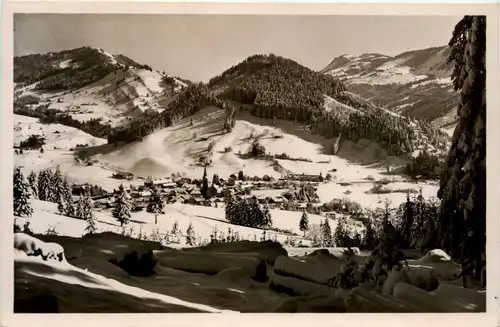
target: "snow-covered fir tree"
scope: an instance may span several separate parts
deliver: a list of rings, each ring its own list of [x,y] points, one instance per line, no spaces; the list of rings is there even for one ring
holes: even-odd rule
[[[28,177],[28,180],[33,198],[37,198],[38,196],[38,192],[37,177],[35,172],[33,171],[32,170]]]
[[[175,221],[172,227],[170,232],[170,236],[171,242],[175,243],[179,243],[179,237],[181,232],[179,228],[178,222],[176,221]]]
[[[232,224],[239,224],[236,214],[238,202],[236,200],[234,196],[230,196],[232,197],[227,198],[226,202],[225,213],[226,220]]]
[[[345,240],[348,234],[347,227],[347,222],[346,218],[343,216],[338,219],[338,222],[334,232],[334,238],[333,236],[336,245],[341,247],[345,247]]]
[[[436,245],[449,252],[452,256],[462,260],[475,263],[475,277],[479,280],[481,271],[485,264],[483,259],[486,249],[486,58],[486,16],[465,16],[456,26],[449,44],[451,51],[449,59],[455,63],[452,79],[455,91],[460,91],[460,101],[457,112],[458,116],[458,122],[452,137],[451,146],[446,159],[445,166],[441,174],[438,196],[442,201],[440,209]]]
[[[155,224],[157,224],[157,219],[158,215],[162,213],[164,209],[164,199],[159,188],[157,187],[153,187],[151,191],[151,195],[149,199],[147,210],[149,212],[154,214],[155,218]]]
[[[85,219],[87,225],[85,229],[85,231],[89,234],[95,234],[96,232],[96,218],[94,213],[92,209],[93,208],[93,204],[90,192],[90,190],[88,190],[85,194],[84,201],[83,199],[85,209],[83,219]]]
[[[51,186],[55,199],[56,202],[59,202],[59,198],[63,198],[63,192],[64,194],[63,185],[63,177],[60,168],[60,166],[57,166],[55,171],[52,176],[52,181]]]
[[[45,201],[51,201],[52,194],[51,193],[51,178],[50,171],[48,170],[43,170],[39,172],[38,181],[38,196],[40,200]]]
[[[332,231],[329,222],[328,218],[325,218],[325,220],[322,226],[322,237],[324,245],[324,246],[328,247],[333,246]]]
[[[51,169],[47,169],[46,172],[45,179],[46,177],[46,184],[48,185],[48,189],[47,192],[48,192],[46,201],[57,203],[57,195],[58,197],[57,188],[55,181],[54,173]]]
[[[113,216],[120,222],[122,227],[128,223],[131,217],[131,207],[130,198],[123,185],[119,186],[118,194],[116,194],[115,206],[112,212]]]
[[[65,202],[63,198],[63,197],[59,196],[57,204],[59,205],[57,206],[58,212],[62,215],[64,215],[66,212],[65,206]]]
[[[75,215],[75,208],[73,202],[72,189],[66,177],[63,178],[63,183],[62,188],[63,196],[62,196],[65,202],[65,215],[69,217],[74,217]]]
[[[93,202],[90,194],[90,190],[87,188],[84,193],[84,194],[81,195],[77,204],[76,215],[75,213],[76,218],[83,219],[81,220],[93,219],[94,215],[93,208]]]
[[[261,226],[265,228],[269,228],[272,227],[273,223],[270,211],[269,205],[266,203],[264,203],[261,209]]]
[[[262,220],[262,213],[261,213],[259,204],[255,201],[253,201],[250,203],[243,201],[244,205],[244,211],[247,216],[249,219],[248,225],[246,225],[250,227],[254,226],[256,227],[258,226],[260,227]]]
[[[186,231],[186,243],[189,245],[194,246],[196,238],[193,225],[190,223]]]
[[[309,228],[309,222],[307,213],[304,211],[301,217],[299,224],[299,228],[304,234],[304,238],[306,232]]]
[[[77,203],[77,205],[75,215],[76,218],[83,219],[82,217],[84,217],[85,213],[85,205],[83,195],[81,194]]]
[[[83,200],[84,206],[84,210],[82,219],[86,220],[87,222],[90,220],[95,220],[95,216],[93,210],[93,201],[91,197],[91,193],[89,188],[87,188],[84,195]]]
[[[18,166],[14,171],[13,180],[13,196],[14,216],[22,216],[31,217],[33,213],[33,209],[31,205],[31,194],[30,187],[23,174],[21,170]]]

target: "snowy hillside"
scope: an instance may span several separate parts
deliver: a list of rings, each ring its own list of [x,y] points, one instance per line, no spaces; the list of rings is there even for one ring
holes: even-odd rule
[[[246,113],[237,113],[235,125],[231,133],[221,133],[226,114],[225,110],[214,107],[207,107],[194,115],[191,119],[181,120],[178,124],[158,131],[144,138],[143,142],[136,142],[117,149],[110,146],[91,148],[83,150],[92,159],[96,159],[100,164],[130,172],[137,175],[158,177],[169,176],[173,173],[181,173],[193,178],[200,178],[204,167],[198,164],[200,158],[208,157],[213,161],[209,167],[210,172],[224,176],[241,171],[250,176],[259,176],[268,175],[278,178],[287,173],[308,174],[317,174],[321,173],[325,176],[333,167],[338,171],[334,174],[341,180],[360,180],[369,175],[380,176],[386,167],[374,168],[366,168],[348,160],[356,156],[372,163],[386,160],[396,167],[404,162],[395,158],[379,156],[373,150],[379,147],[371,141],[357,150],[350,149],[352,142],[346,141],[346,146],[342,146],[337,155],[325,154],[324,148],[330,145],[331,141],[320,136],[309,134],[305,128],[288,121],[277,121],[275,126],[269,126],[268,120],[255,117]],[[285,154],[291,158],[301,157],[308,161],[296,161],[277,158],[272,161],[246,157],[254,139],[264,146],[267,154],[274,155]],[[273,161],[277,161],[279,169],[275,168]],[[208,151],[210,143],[213,149]]]
[[[371,101],[392,111],[413,117],[431,119],[436,125],[441,127],[454,122],[454,109],[457,105],[459,96],[452,88],[451,76],[452,66],[447,60],[450,50],[447,46],[406,52],[393,57],[377,54],[363,54],[358,56],[344,55],[336,58],[322,70],[322,72],[342,79],[346,83],[349,90]]]
[[[56,149],[69,150],[79,145],[97,146],[106,144],[106,140],[92,136],[78,129],[58,124],[41,124],[37,118],[30,117],[14,114],[14,145],[19,147],[19,143],[27,139],[32,135],[37,135],[45,139],[45,146],[50,149]]]
[[[158,111],[162,111],[171,100],[187,83],[164,73],[152,70],[149,66],[139,64],[122,55],[113,55],[101,49],[89,48],[79,48],[60,52],[41,55],[33,55],[15,58],[15,99],[21,99],[26,96],[33,96],[39,99],[33,104],[28,105],[32,108],[42,105],[70,114],[73,118],[82,121],[87,121],[91,119],[98,119],[113,126],[133,117],[138,117],[146,110],[150,109]]]

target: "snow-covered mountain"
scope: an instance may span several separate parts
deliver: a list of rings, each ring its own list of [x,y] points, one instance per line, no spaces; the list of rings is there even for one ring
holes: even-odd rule
[[[453,125],[455,109],[460,95],[454,91],[450,77],[454,66],[447,59],[450,52],[450,47],[435,47],[426,49],[405,52],[393,57],[380,54],[370,53],[357,56],[349,55],[344,55],[335,58],[321,72],[340,78],[346,83],[348,90],[392,111],[413,117],[424,118],[431,120],[437,125],[445,128]]]
[[[189,82],[170,76],[163,72],[156,71],[147,65],[140,64],[121,54],[110,54],[99,48],[82,47],[80,48],[51,53],[30,55],[14,58],[14,75],[16,104],[26,104],[26,98],[32,107],[47,105],[52,109],[67,112],[75,119],[85,121],[96,118],[114,125],[129,117],[136,117],[146,110],[150,109],[162,111],[182,88],[186,87]]]

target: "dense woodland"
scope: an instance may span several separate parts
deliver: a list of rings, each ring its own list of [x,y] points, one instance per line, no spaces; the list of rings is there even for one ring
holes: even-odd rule
[[[31,84],[37,82],[36,89],[47,91],[52,91],[77,89],[84,86],[101,79],[113,71],[114,67],[110,62],[106,55],[93,48],[83,47],[78,49],[46,54],[37,54],[19,57],[14,57],[14,82],[18,83]],[[71,60],[71,65],[62,68],[58,65],[54,65],[54,62],[62,62],[67,60]]]
[[[133,67],[151,70],[148,65],[142,65],[123,55],[116,55],[117,65],[113,64],[108,56],[97,49],[89,47],[82,47],[80,48],[53,53],[28,55],[14,58],[14,82],[23,85],[28,85],[37,82],[39,82],[34,89],[45,91],[74,90],[90,84],[99,80],[111,73],[117,68],[125,69],[129,67]],[[59,64],[66,61],[70,62],[66,67],[61,67]]]
[[[245,199],[241,200],[240,201],[233,197],[227,199],[225,212],[225,216],[229,223],[248,227],[259,228],[268,228],[272,227],[272,220],[269,207],[267,204],[261,205],[254,199],[248,200]]]
[[[210,89],[225,89],[218,95],[222,98],[252,105],[251,113],[259,117],[290,120],[311,125],[312,132],[331,138],[341,134],[350,140],[355,141],[365,138],[377,141],[392,153],[401,154],[413,151],[416,139],[415,130],[408,118],[394,115],[378,107],[356,95],[346,91],[343,83],[330,76],[315,72],[289,59],[273,55],[256,55],[250,57],[238,65],[232,67],[220,75],[210,80],[209,85]],[[415,121],[413,123],[420,126],[429,143],[442,150],[446,149],[447,136],[430,125]],[[329,110],[325,109],[325,96],[329,96],[337,105]]]

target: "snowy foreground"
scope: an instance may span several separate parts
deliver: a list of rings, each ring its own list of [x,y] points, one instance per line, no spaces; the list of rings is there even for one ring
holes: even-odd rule
[[[108,213],[96,213],[98,234],[82,236],[85,226],[83,221],[58,215],[53,204],[35,201],[35,214],[31,220],[39,248],[48,247],[47,242],[63,246],[65,259],[61,262],[52,260],[45,261],[40,257],[25,255],[31,251],[15,243],[15,265],[15,295],[18,311],[29,311],[32,296],[37,295],[49,303],[51,298],[57,308],[45,309],[49,312],[73,313],[168,312],[476,312],[485,310],[486,296],[484,291],[463,288],[456,277],[461,268],[440,250],[419,259],[408,250],[409,268],[402,273],[394,271],[378,289],[365,283],[349,291],[326,286],[328,279],[340,273],[345,262],[342,249],[284,248],[278,243],[245,241],[191,248],[179,243],[174,248],[157,243],[117,234],[119,227]],[[182,222],[191,220],[198,235],[210,231],[212,227],[201,227],[210,222],[222,227],[224,223],[216,208],[204,212],[207,218],[195,218],[196,206],[169,206],[166,216],[159,218],[159,224],[139,221],[154,218],[139,213],[132,217],[132,224],[143,226],[142,233],[161,226],[178,214],[180,229]],[[130,251],[143,252],[152,249],[157,262],[154,275],[147,277],[135,277],[110,262],[110,258],[119,261]],[[287,218],[273,217],[277,226],[284,228],[290,219],[290,228],[299,228],[293,215]],[[358,252],[354,260],[361,265],[366,259],[366,253]],[[257,230],[232,225],[231,228],[241,228],[240,233],[257,233]],[[50,225],[61,235],[46,235],[46,228]],[[439,282],[439,288],[428,289],[435,280]],[[52,244],[48,250],[58,247]]]
[[[15,299],[28,303],[29,296],[42,294],[57,298],[57,313],[154,312],[162,313],[171,312],[412,312],[477,312],[485,310],[486,292],[463,288],[455,282],[446,280],[458,269],[452,262],[439,262],[433,257],[425,257],[419,260],[410,260],[409,276],[402,282],[389,277],[381,290],[375,290],[366,285],[349,290],[336,289],[320,284],[322,276],[326,277],[340,270],[342,258],[337,252],[337,257],[317,252],[308,256],[291,258],[271,242],[260,243],[247,241],[182,251],[166,248],[154,251],[158,261],[154,275],[149,277],[133,277],[118,267],[108,262],[109,258],[119,258],[132,249],[154,248],[154,244],[143,242],[115,234],[106,233],[86,237],[82,239],[54,236],[37,236],[48,242],[58,241],[64,248],[69,262],[44,261],[39,257],[27,256],[24,252],[15,250]],[[432,268],[440,280],[439,288],[431,293],[413,286],[418,281],[425,280],[426,273]],[[267,269],[261,270],[258,263],[266,255]]]

